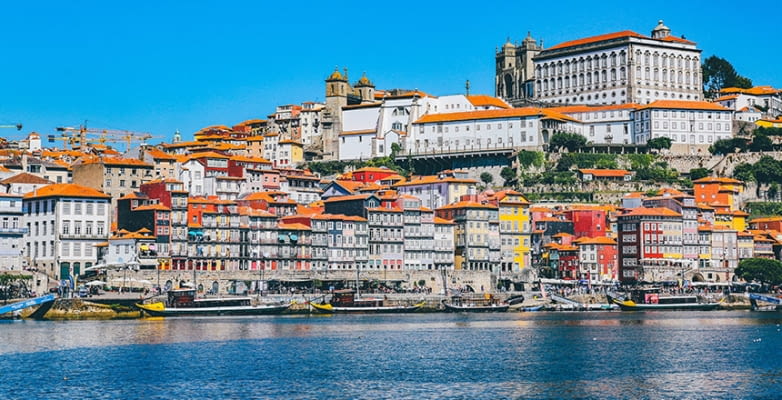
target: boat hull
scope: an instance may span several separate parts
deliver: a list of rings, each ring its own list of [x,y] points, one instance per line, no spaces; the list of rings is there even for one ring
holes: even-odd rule
[[[607,295],[609,301],[618,306],[623,311],[707,311],[714,310],[720,307],[721,303],[703,303],[659,304],[641,304],[628,300],[621,300]]]
[[[270,315],[279,314],[287,310],[292,304],[248,306],[205,307],[179,308],[174,308],[166,307],[161,303],[154,303],[152,304],[137,304],[135,306],[150,316],[159,317],[201,316],[243,316]]]
[[[468,312],[477,313],[500,312],[504,312],[508,311],[510,304],[488,305],[458,305],[447,303],[443,303],[446,312]]]
[[[315,311],[319,313],[331,314],[340,313],[408,313],[417,311],[424,306],[424,302],[409,306],[382,306],[350,307],[332,306],[331,304],[327,304],[309,303]]]

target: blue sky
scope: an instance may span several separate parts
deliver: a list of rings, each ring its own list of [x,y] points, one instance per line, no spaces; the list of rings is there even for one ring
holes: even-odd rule
[[[50,135],[57,126],[77,126],[86,119],[91,127],[151,132],[169,139],[178,128],[188,140],[198,128],[216,124],[232,125],[250,118],[265,118],[279,104],[324,100],[323,80],[337,66],[347,66],[353,82],[365,71],[378,88],[415,88],[437,95],[463,93],[465,79],[470,79],[473,93],[493,94],[494,50],[508,37],[520,41],[529,31],[547,47],[563,41],[623,30],[649,34],[659,18],[677,35],[696,41],[706,57],[715,54],[728,59],[742,75],[750,77],[754,83],[782,87],[782,52],[778,50],[779,32],[771,16],[781,14],[780,2],[753,2],[749,8],[722,1],[595,2],[461,1],[389,2],[154,1],[142,2],[17,2],[4,2],[0,44],[5,56],[0,65],[0,124],[22,122],[25,126],[21,133],[8,129],[0,130],[0,135],[16,139],[31,131]]]

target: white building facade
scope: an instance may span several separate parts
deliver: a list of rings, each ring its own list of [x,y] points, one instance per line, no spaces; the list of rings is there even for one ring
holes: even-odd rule
[[[572,104],[610,104],[633,103],[646,104],[662,99],[697,100],[702,99],[701,51],[694,42],[681,38],[672,36],[669,28],[660,21],[649,37],[630,31],[618,32],[565,42],[541,51],[534,59],[535,98],[544,102]]]
[[[708,147],[718,140],[732,138],[732,111],[717,104],[701,101],[672,101],[657,101],[640,108],[633,113],[635,143],[643,144],[654,138],[663,137],[669,137],[672,143],[671,152],[689,154],[704,154],[708,151]]]
[[[77,276],[96,263],[97,259],[96,245],[106,242],[110,226],[110,196],[90,188],[74,184],[53,184],[24,195],[22,206],[24,222],[29,233],[25,236],[24,257],[28,260],[28,265],[46,273],[56,279],[66,279],[70,276]]]
[[[20,271],[27,265],[23,265],[22,252],[24,236],[28,233],[26,228],[22,225],[22,195],[4,194],[0,194],[0,271]]]

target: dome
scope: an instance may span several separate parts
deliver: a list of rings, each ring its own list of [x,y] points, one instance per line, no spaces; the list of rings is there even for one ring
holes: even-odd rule
[[[365,72],[360,79],[358,81],[358,86],[373,86],[373,85],[369,79],[367,78]]]
[[[335,69],[333,73],[326,79],[329,80],[344,80],[343,76],[342,75],[339,71],[338,68],[335,67]]]
[[[504,49],[511,49],[515,48],[514,44],[512,43],[511,42],[510,38],[509,37],[506,42],[502,47]]]
[[[654,30],[666,30],[671,31],[669,30],[671,29],[664,25],[663,20],[658,20],[658,23]]]

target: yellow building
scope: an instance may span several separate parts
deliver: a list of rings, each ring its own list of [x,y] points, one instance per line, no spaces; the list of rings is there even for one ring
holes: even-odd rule
[[[277,152],[276,166],[289,168],[297,166],[304,161],[304,157],[303,146],[301,142],[294,140],[287,139],[278,141]]]
[[[501,270],[509,272],[520,272],[530,265],[530,234],[531,230],[529,208],[530,204],[521,193],[511,190],[505,190],[495,194],[499,209],[499,219],[501,246]]]
[[[455,244],[454,267],[458,270],[493,271],[500,261],[500,238],[498,226],[498,209],[495,205],[470,201],[461,201],[436,209],[436,217],[455,222]]]
[[[782,128],[782,118],[778,118],[780,119],[772,120],[762,119],[758,120],[755,122],[757,126],[767,128]]]

